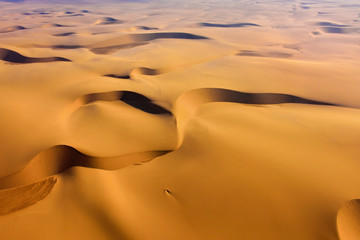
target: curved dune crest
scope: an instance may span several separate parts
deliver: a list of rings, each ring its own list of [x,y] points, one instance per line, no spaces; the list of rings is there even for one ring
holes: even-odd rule
[[[32,205],[48,196],[51,192],[57,181],[56,177],[49,177],[49,178],[27,185],[9,189],[0,190],[0,215],[6,215],[19,210],[23,209]]]
[[[123,23],[123,21],[110,17],[100,17],[102,18],[98,18],[94,23],[94,25],[101,25],[114,24],[118,24]]]
[[[24,27],[19,25],[15,25],[17,26],[11,26],[4,28],[0,30],[0,33],[5,33],[12,32],[22,30],[28,29]]]
[[[118,37],[106,40],[86,46],[92,50],[110,48],[125,48],[122,46],[133,46],[142,45],[154,40],[159,39],[178,39],[201,40],[209,39],[209,38],[202,36],[189,33],[179,32],[160,32],[156,33],[149,33],[129,34]]]
[[[61,57],[55,57],[37,58],[27,57],[22,55],[19,53],[8,49],[2,48],[0,48],[0,60],[7,61],[5,62],[18,63],[25,64],[29,63],[54,62],[60,61],[71,62],[71,60]]]
[[[147,30],[158,30],[158,28],[154,27],[140,26],[135,26],[128,29],[130,31]]]
[[[34,157],[25,168],[10,175],[0,178],[0,189],[4,189],[17,187],[25,185],[24,189],[32,188],[27,185],[45,178],[62,172],[74,166],[78,166],[108,170],[114,170],[148,161],[172,151],[156,151],[140,152],[113,157],[95,157],[83,154],[71,146],[63,145],[57,145],[43,151]],[[211,102],[230,102],[256,105],[267,104],[279,104],[288,103],[309,104],[331,106],[336,106],[335,104],[307,99],[288,94],[274,93],[248,93],[225,89],[213,88],[204,88],[190,91],[180,96],[175,103],[174,110],[178,125],[178,147],[182,144],[183,132],[186,121],[194,115],[197,109],[203,104]],[[120,100],[134,107],[146,112],[156,114],[171,114],[169,111],[155,104],[148,98],[138,93],[127,91],[113,91],[109,92],[94,93],[81,96],[76,101],[74,106],[79,107],[97,101],[116,101]],[[45,197],[45,194],[39,194],[35,200],[29,201],[25,204],[18,204],[14,211],[21,208],[20,206],[28,206]]]
[[[55,50],[64,49],[74,49],[85,48],[84,46],[80,45],[54,45],[50,47],[53,49],[57,49]],[[47,45],[46,47],[48,47]]]
[[[197,26],[206,27],[211,27],[228,28],[236,28],[252,26],[260,26],[260,25],[253,23],[241,23],[225,24],[211,23],[205,22],[201,22],[203,23],[198,23]]]
[[[200,89],[197,89],[184,93],[176,100],[173,111],[177,119],[179,140],[178,141],[179,147],[182,143],[182,136],[184,127],[187,121],[193,116],[194,116],[198,108],[205,103],[218,102],[228,102],[245,104],[256,105],[281,104],[287,103],[310,104],[314,105],[337,106],[336,104],[312,100],[299,97],[293,95],[277,93],[253,93],[241,92],[227,89],[213,88],[204,88]]]
[[[130,79],[130,76],[129,75],[125,75],[113,74],[107,74],[103,76],[108,77],[122,79]]]
[[[134,92],[126,91],[110,91],[112,92],[95,93],[84,95],[78,98],[75,102],[76,108],[96,101],[116,101],[120,100],[133,107],[148,113],[153,114],[171,114],[171,112],[158,105],[154,104],[152,100],[140,94]]]
[[[356,32],[359,32],[360,30],[360,29],[354,28],[335,27],[321,27],[322,32],[327,33],[344,34],[348,34]]]
[[[175,108],[180,108],[184,105],[184,109],[190,107],[197,107],[208,102],[230,102],[246,104],[253,104],[257,105],[268,104],[275,104],[292,103],[307,104],[320,105],[337,106],[336,104],[318,101],[307,99],[292,95],[288,94],[276,93],[253,93],[241,92],[227,89],[213,88],[203,88],[199,89],[196,89],[185,93],[178,98],[175,104]]]
[[[167,151],[156,151],[137,153],[115,157],[94,157],[83,154],[70,146],[60,145],[48,149],[37,155],[23,170],[7,176],[0,179],[0,189],[2,189],[24,185],[61,172],[73,166],[80,166],[112,170],[133,164],[140,161],[146,161],[169,152]],[[176,102],[174,108],[175,115],[178,123],[179,145],[182,143],[182,133],[185,122],[194,115],[197,109],[203,104],[211,102],[230,102],[248,104],[254,105],[292,103],[336,106],[335,104],[311,100],[287,94],[273,93],[252,93],[240,92],[226,89],[210,88],[203,88],[190,91],[180,96]],[[109,91],[111,92],[94,93],[81,96],[75,102],[73,107],[77,108],[97,101],[122,101],[134,107],[151,114],[172,114],[169,111],[155,104],[148,98],[138,93],[127,91]]]
[[[327,22],[319,22],[317,23],[316,24],[316,25],[324,27],[350,27],[350,25],[336,24],[337,23]]]
[[[105,40],[93,44],[87,45],[68,45],[62,44],[46,46],[47,45],[33,45],[36,47],[42,47],[56,49],[70,49],[87,48],[91,51],[96,54],[109,54],[122,49],[127,49],[148,44],[152,41],[158,39],[176,39],[199,40],[205,40],[210,38],[202,36],[189,33],[177,32],[163,32],[159,33],[149,33],[129,34],[118,37]],[[67,33],[63,33],[53,35],[55,36],[66,36],[76,34],[72,32]]]
[[[113,157],[94,157],[83,154],[69,146],[63,145],[59,145],[50,148],[43,151],[33,158],[25,168],[13,174],[0,178],[0,190],[3,189],[12,188],[32,183],[39,180],[62,172],[71,167],[78,166],[108,170],[114,170],[138,163],[149,161],[157,157],[168,153],[168,151],[155,151],[136,153]]]
[[[41,28],[46,28],[61,27],[67,27],[67,26],[60,24],[50,23],[46,23],[42,25]]]
[[[275,52],[259,53],[255,51],[247,50],[241,50],[240,52],[235,55],[242,56],[260,57],[264,57],[281,58],[289,58],[293,56],[292,54],[284,52]]]
[[[337,216],[337,222],[338,232],[340,239],[341,240],[356,240],[360,239],[360,199],[353,199],[340,208],[340,209]]]
[[[123,49],[128,49],[148,44],[148,42],[138,42],[136,43],[132,43],[116,45],[105,47],[93,48],[89,50],[96,54],[107,54]]]
[[[338,24],[330,22],[319,22],[315,24],[318,26],[319,26],[321,31],[325,33],[345,34],[356,33],[354,32],[359,32],[360,30],[359,28],[355,28],[350,25]]]
[[[66,32],[64,33],[55,34],[52,36],[56,36],[60,37],[64,36],[68,36],[76,34],[75,32]]]
[[[125,49],[143,45],[147,44],[151,41],[158,39],[186,39],[193,40],[210,39],[203,36],[187,33],[179,32],[162,32],[160,33],[151,33],[131,34],[125,35],[118,37],[106,40],[87,46],[93,52],[99,54],[107,54],[121,49]]]
[[[136,69],[132,70],[131,74],[137,74],[153,76],[154,75],[158,75],[163,73],[165,72],[159,69],[157,69],[142,67],[138,67],[140,68],[134,68]]]

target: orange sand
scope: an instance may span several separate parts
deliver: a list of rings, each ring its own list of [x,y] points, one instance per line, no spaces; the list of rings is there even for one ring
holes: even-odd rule
[[[9,240],[35,239],[142,240],[360,240],[360,47],[360,6],[356,0],[342,1],[266,1],[227,0],[221,1],[169,1],[161,0],[133,2],[63,2],[49,3],[30,0],[16,3],[0,2],[0,239]]]

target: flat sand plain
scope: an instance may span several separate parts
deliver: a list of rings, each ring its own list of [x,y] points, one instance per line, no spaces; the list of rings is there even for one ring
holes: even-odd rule
[[[0,239],[9,240],[31,239],[152,240],[360,240],[360,5],[358,1],[290,0],[159,1],[120,2],[60,1],[28,1],[0,2]]]

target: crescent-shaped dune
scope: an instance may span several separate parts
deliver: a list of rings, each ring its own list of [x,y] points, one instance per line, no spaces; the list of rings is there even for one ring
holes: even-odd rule
[[[0,190],[22,186],[31,184],[35,182],[62,172],[71,167],[77,166],[109,170],[116,170],[134,164],[140,164],[143,162],[149,161],[159,156],[166,154],[168,151],[156,151],[130,154],[122,156],[102,158],[100,157],[93,157],[83,154],[71,147],[63,145],[59,145],[50,148],[43,151],[33,158],[26,167],[18,172],[2,178],[0,178]]]
[[[0,60],[2,60],[7,62],[23,64],[36,63],[41,63],[56,62],[60,61],[65,62],[71,62],[71,60],[61,57],[52,57],[38,58],[28,57],[21,54],[15,51],[3,48],[0,48]]]
[[[154,158],[168,153],[170,151],[156,151],[130,154],[116,157],[92,157],[81,153],[75,149],[69,146],[59,145],[45,150],[32,159],[28,165],[20,171],[2,178],[0,178],[0,189],[11,188],[29,184],[42,179],[62,172],[73,166],[78,166],[103,169],[108,170],[115,170],[128,165],[150,160]],[[181,139],[183,128],[185,122],[194,115],[197,108],[206,103],[215,102],[229,102],[256,105],[271,104],[280,104],[289,103],[337,106],[334,104],[311,100],[287,94],[271,93],[247,93],[224,89],[207,89],[197,89],[186,93],[178,98],[174,109],[179,127],[178,131]],[[75,105],[78,107],[97,101],[116,101],[120,100],[134,107],[151,114],[172,114],[167,110],[152,103],[150,99],[138,93],[126,91],[111,91],[113,92],[94,93],[81,96],[75,101]],[[179,139],[179,146],[183,140]]]
[[[101,25],[112,24],[116,24],[123,23],[123,21],[113,18],[109,17],[102,17],[98,19],[94,22],[94,25]]]
[[[0,28],[0,33],[5,33],[17,31],[26,29],[25,27],[18,25],[14,25],[16,26],[11,26],[1,29]]]

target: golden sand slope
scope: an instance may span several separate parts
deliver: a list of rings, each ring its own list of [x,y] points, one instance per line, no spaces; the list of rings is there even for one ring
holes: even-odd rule
[[[360,143],[360,71],[359,67],[360,5],[355,1],[232,1],[208,1],[92,2],[87,4],[66,2],[53,4],[32,0],[16,3],[0,2],[0,143],[0,239],[132,239],[147,240],[172,239],[237,240],[356,240],[360,238],[359,200],[360,196]]]

